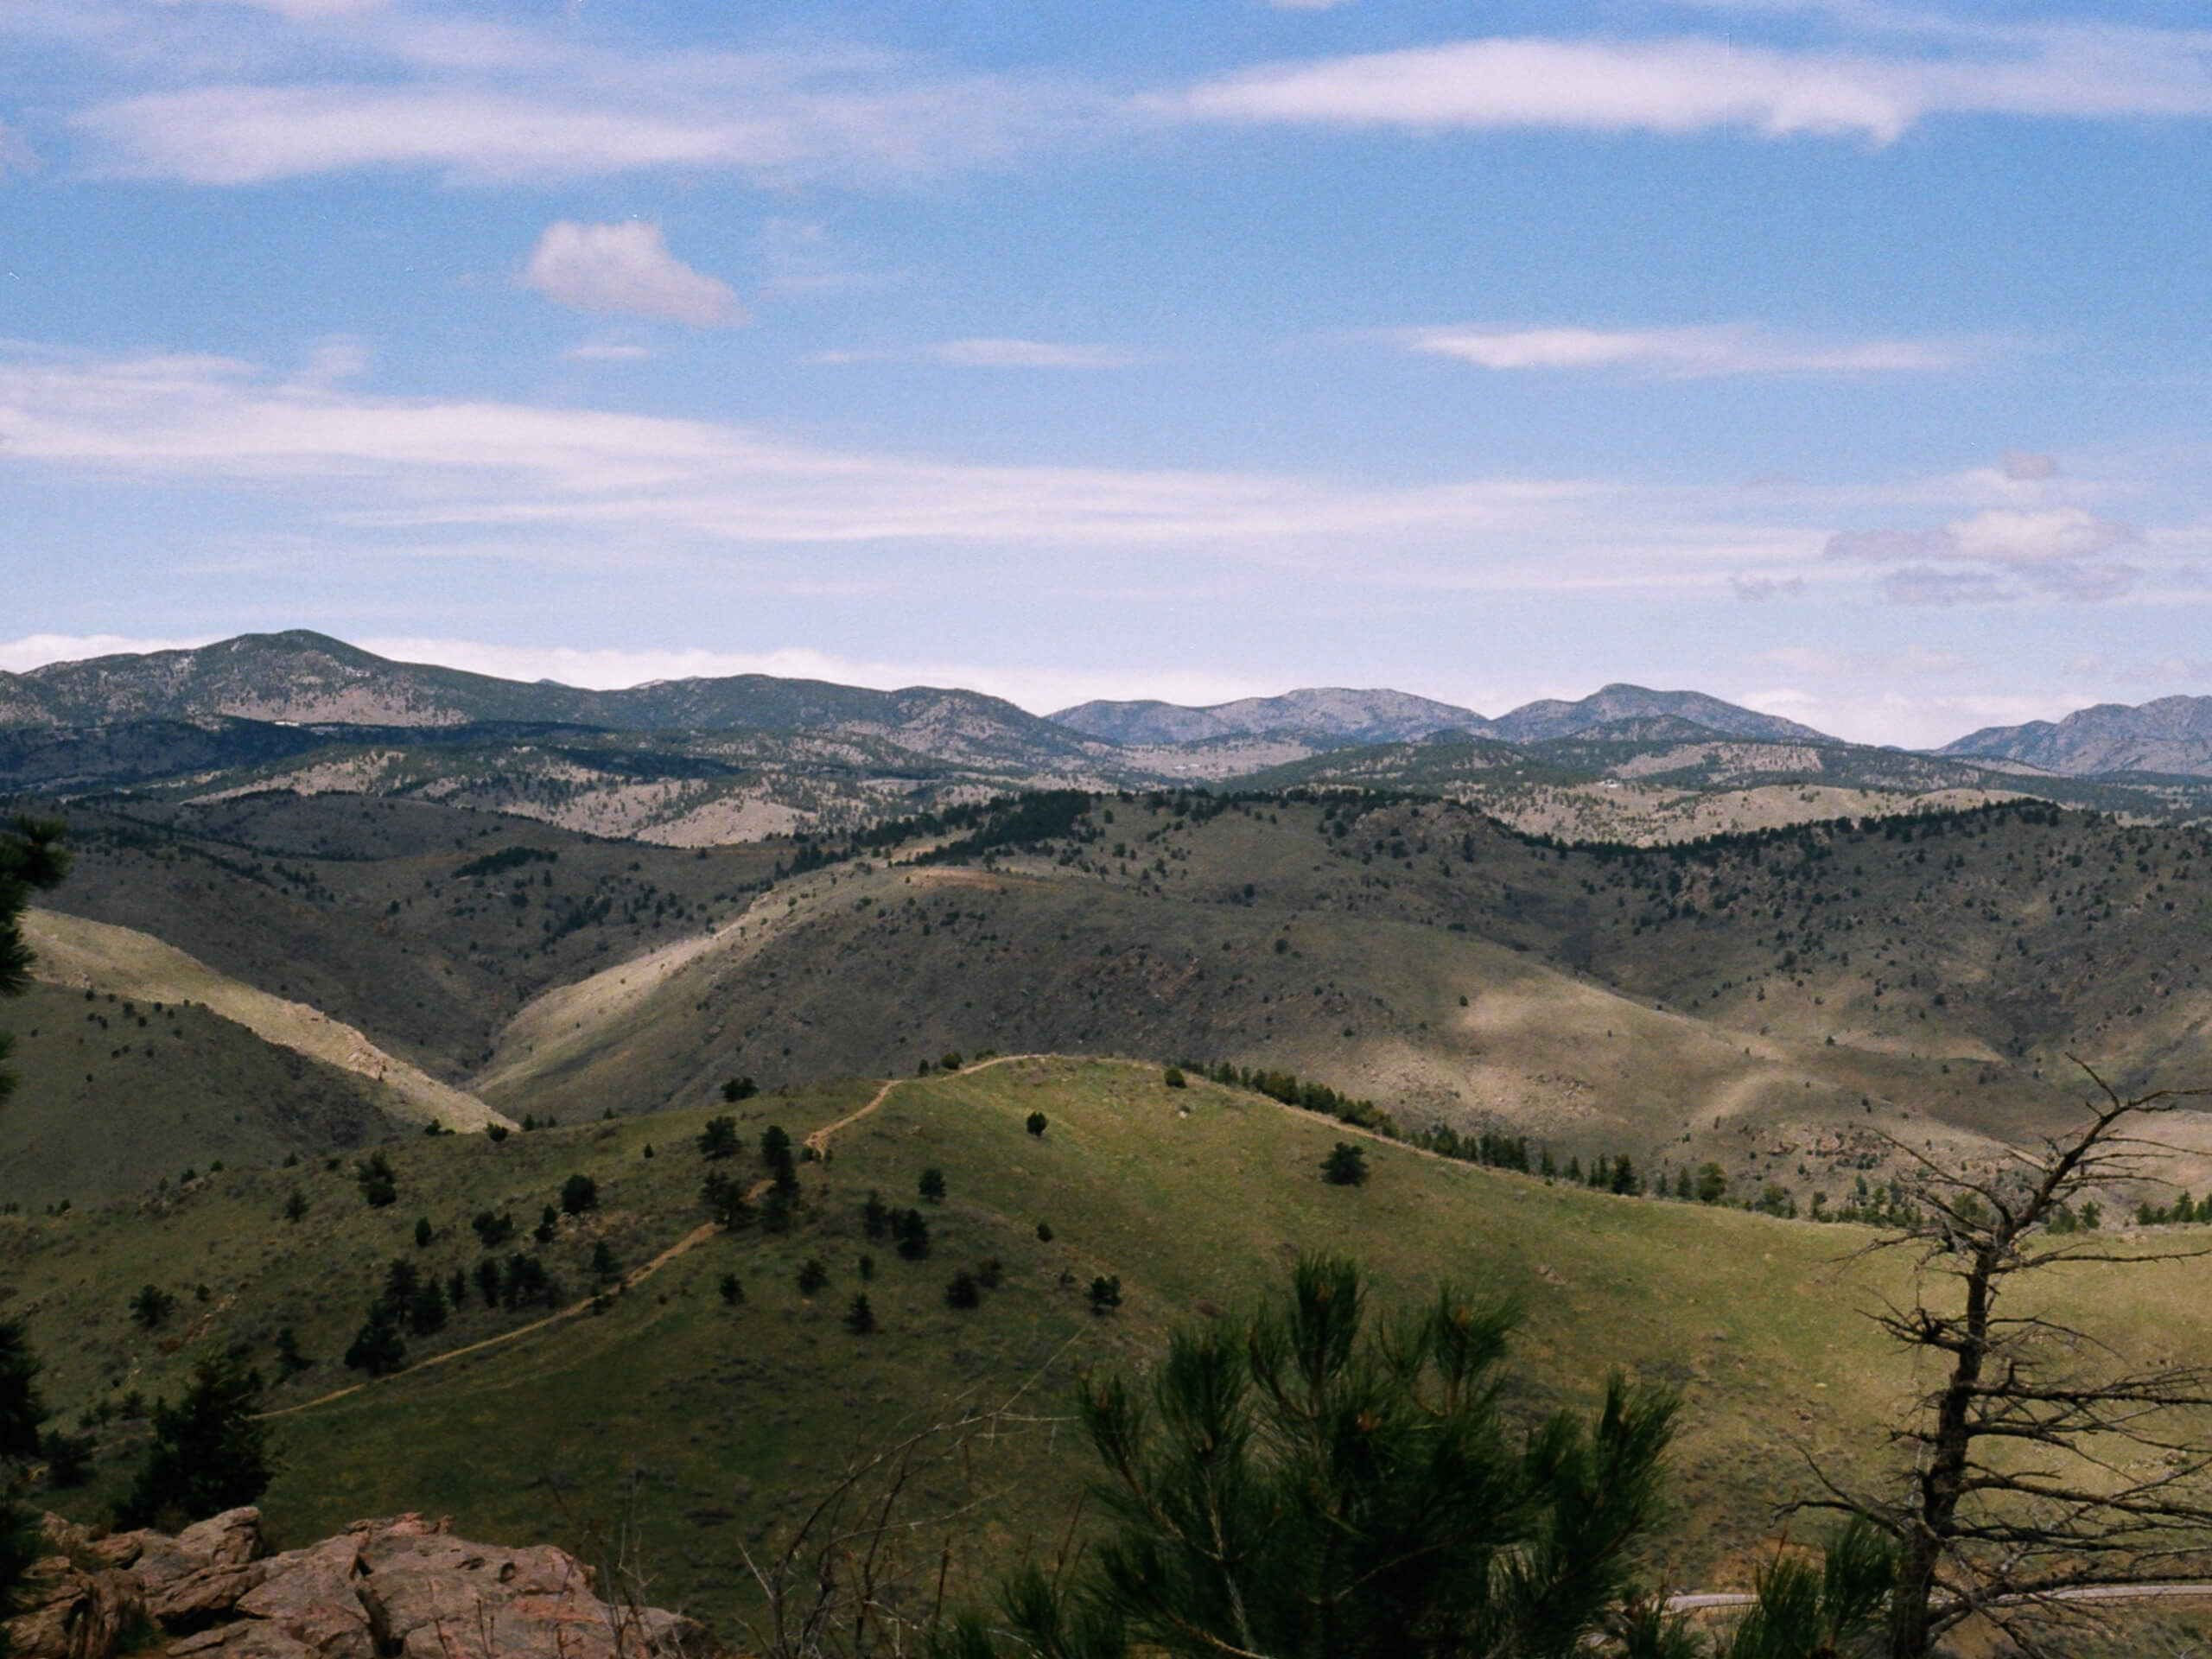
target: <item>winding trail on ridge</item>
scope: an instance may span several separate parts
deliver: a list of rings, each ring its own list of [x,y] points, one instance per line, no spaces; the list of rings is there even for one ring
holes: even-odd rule
[[[440,1365],[505,1344],[569,1320],[588,1311],[607,1293],[602,1291],[524,1325],[463,1346],[435,1354],[389,1376],[370,1378],[308,1400],[259,1414],[265,1420],[300,1414],[353,1395],[372,1388],[406,1378]],[[623,1292],[639,1287],[659,1270],[721,1232],[716,1223],[704,1223],[646,1262],[620,1277],[617,1287]],[[803,1143],[819,1158],[826,1157],[831,1137],[878,1109],[895,1090],[925,1079],[918,1077],[887,1079],[866,1103],[838,1120],[809,1133]],[[1037,1053],[995,1057],[961,1069],[962,1075],[1019,1061],[1055,1058]],[[758,1196],[769,1184],[763,1180],[753,1188],[750,1196]]]

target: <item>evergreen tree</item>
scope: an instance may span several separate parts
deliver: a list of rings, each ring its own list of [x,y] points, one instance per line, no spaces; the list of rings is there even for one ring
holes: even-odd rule
[[[595,1277],[603,1281],[616,1277],[621,1270],[607,1240],[601,1239],[595,1243],[590,1262],[590,1270]]]
[[[175,1407],[157,1406],[154,1414],[154,1440],[146,1462],[118,1512],[126,1528],[146,1527],[181,1515],[188,1521],[201,1519],[259,1499],[282,1464],[266,1423],[259,1417],[262,1378],[232,1353],[213,1351],[200,1357],[183,1397]]]
[[[942,1203],[946,1196],[946,1181],[941,1169],[933,1166],[922,1170],[918,1183],[918,1194],[925,1202]]]
[[[309,1203],[299,1188],[296,1187],[290,1190],[282,1212],[287,1221],[295,1224],[302,1220],[309,1210]]]
[[[1025,1121],[1025,1127],[1030,1136],[1041,1138],[1046,1131],[1049,1120],[1042,1111],[1032,1111]]]
[[[1353,1143],[1338,1141],[1323,1165],[1324,1179],[1332,1185],[1357,1185],[1364,1184],[1370,1176],[1363,1148]]]
[[[356,1180],[368,1205],[373,1208],[388,1207],[396,1202],[397,1194],[396,1173],[383,1151],[377,1151],[356,1166]]]
[[[92,1476],[96,1442],[89,1432],[73,1435],[60,1430],[50,1430],[41,1438],[40,1455],[46,1465],[45,1484],[51,1489],[71,1489],[88,1484]]]
[[[829,1275],[824,1266],[818,1258],[809,1257],[803,1264],[797,1277],[798,1288],[802,1296],[810,1298],[826,1287],[829,1281]]]
[[[949,1306],[961,1310],[970,1310],[981,1306],[982,1292],[976,1277],[965,1269],[957,1273],[948,1285],[944,1294],[944,1300]]]
[[[286,1380],[313,1366],[315,1362],[302,1353],[295,1329],[289,1325],[280,1327],[276,1338],[280,1380]]]
[[[498,1307],[500,1304],[503,1287],[503,1277],[498,1258],[487,1255],[478,1263],[474,1276],[477,1288],[487,1309]]]
[[[442,1329],[447,1322],[448,1309],[441,1283],[434,1274],[423,1278],[408,1304],[407,1318],[410,1332],[417,1337],[429,1336]]]
[[[755,1214],[746,1197],[745,1182],[720,1170],[709,1170],[702,1183],[702,1200],[713,1219],[725,1229],[735,1231],[751,1224]]]
[[[885,1237],[889,1230],[893,1214],[881,1199],[880,1192],[871,1189],[863,1205],[862,1221],[866,1236],[873,1241]]]
[[[844,1321],[848,1330],[855,1335],[862,1336],[872,1334],[876,1330],[876,1323],[868,1295],[863,1292],[855,1295],[849,1307]]]
[[[418,1219],[414,1230],[415,1242],[418,1249],[427,1249],[435,1239],[435,1229],[426,1216]]]
[[[133,1321],[149,1332],[165,1323],[175,1307],[175,1296],[156,1286],[149,1284],[141,1287],[130,1299],[130,1310]]]
[[[564,1181],[560,1192],[560,1202],[563,1211],[569,1215],[579,1215],[597,1208],[598,1198],[595,1181],[589,1175],[579,1173],[571,1175]]]
[[[719,1294],[725,1304],[732,1306],[741,1304],[746,1299],[741,1281],[734,1272],[722,1274],[718,1285]]]
[[[1093,1314],[1103,1316],[1118,1308],[1122,1300],[1121,1282],[1117,1275],[1101,1275],[1094,1278],[1088,1292],[1088,1301]]]
[[[1498,1375],[1511,1314],[1444,1293],[1424,1311],[1373,1328],[1364,1285],[1349,1261],[1325,1257],[1300,1262],[1288,1294],[1253,1320],[1181,1331],[1142,1384],[1110,1374],[1082,1383],[1077,1412],[1103,1467],[1108,1531],[1079,1568],[1051,1580],[1033,1566],[1006,1583],[1001,1605],[1021,1651],[1066,1659],[1125,1659],[1133,1653],[1298,1656],[1298,1659],[1456,1659],[1476,1655],[1566,1657],[1604,1628],[1628,1587],[1628,1554],[1655,1520],[1674,1402],[1612,1380],[1590,1420],[1561,1414],[1519,1433],[1505,1419]],[[979,1618],[959,1630],[964,1654],[990,1655],[997,1641]]]
[[[0,1465],[27,1461],[38,1452],[41,1426],[50,1414],[37,1380],[43,1365],[30,1348],[26,1325],[21,1319],[0,1320]]]
[[[395,1312],[382,1300],[372,1304],[366,1319],[343,1357],[346,1369],[365,1370],[372,1377],[391,1374],[404,1365],[405,1348]]]
[[[29,989],[32,952],[22,938],[21,919],[33,893],[59,886],[71,861],[60,845],[67,829],[60,821],[18,817],[11,831],[0,836],[0,998],[20,997]],[[0,1103],[4,1103],[16,1089],[16,1075],[3,1065],[14,1046],[12,1034],[0,1032]]]
[[[931,1241],[927,1223],[918,1210],[909,1209],[894,1218],[893,1226],[898,1251],[902,1258],[911,1262],[926,1258],[931,1254]]]
[[[701,1157],[710,1161],[717,1161],[735,1154],[741,1144],[735,1118],[724,1115],[710,1119],[696,1139]]]

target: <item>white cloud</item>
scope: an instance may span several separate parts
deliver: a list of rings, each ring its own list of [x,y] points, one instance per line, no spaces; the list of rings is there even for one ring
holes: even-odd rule
[[[1983,30],[1939,55],[1903,56],[1832,49],[1783,50],[1695,36],[1650,40],[1491,38],[1329,59],[1265,65],[1194,86],[1161,106],[1170,113],[1206,121],[1439,130],[1535,127],[1678,134],[1736,127],[1773,137],[1802,134],[1849,136],[1887,144],[1929,114],[1968,113],[2104,119],[2139,117],[2200,118],[2212,112],[2212,35],[2086,25]]]
[[[1136,359],[1128,353],[1109,346],[1001,338],[971,338],[944,342],[928,348],[929,356],[945,363],[966,366],[1058,369],[1107,369],[1128,366]]]
[[[679,321],[697,327],[730,327],[746,321],[744,312],[729,286],[689,267],[669,253],[660,226],[639,221],[588,225],[563,219],[550,226],[539,238],[522,280],[555,302],[575,309]]]
[[[1505,328],[1480,327],[1437,327],[1408,331],[1399,336],[1417,353],[1448,358],[1492,371],[1626,369],[1685,378],[1760,374],[1927,372],[1958,367],[1969,359],[1969,349],[1957,342],[1884,339],[1840,342],[1785,335],[1750,324],[1638,330],[1606,330],[1580,327]]]
[[[2056,460],[2053,455],[2016,450],[2007,450],[2001,458],[2001,469],[2006,480],[2016,482],[2038,482],[2053,479],[2059,470]]]
[[[220,635],[192,636],[171,639],[154,639],[110,634],[75,635],[38,633],[0,642],[0,671],[21,674],[53,663],[79,661],[108,655],[133,654],[189,648],[209,643]]]

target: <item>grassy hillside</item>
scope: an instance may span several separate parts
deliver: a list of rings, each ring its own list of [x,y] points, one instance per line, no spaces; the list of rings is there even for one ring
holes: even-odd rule
[[[1861,1469],[1877,1459],[1910,1377],[1856,1311],[1904,1288],[1895,1258],[1856,1256],[1863,1231],[1552,1185],[1372,1143],[1367,1186],[1327,1186],[1318,1168],[1342,1128],[1236,1090],[1164,1087],[1157,1066],[1039,1058],[903,1084],[828,1140],[829,1160],[800,1166],[806,1205],[793,1232],[712,1236],[593,1312],[314,1404],[359,1379],[336,1363],[392,1259],[471,1273],[482,1255],[467,1219],[481,1209],[513,1212],[524,1231],[498,1252],[541,1257],[572,1297],[590,1288],[595,1241],[632,1268],[693,1233],[702,1163],[690,1141],[709,1109],[510,1135],[409,1141],[392,1149],[399,1202],[368,1210],[345,1167],[238,1170],[135,1205],[0,1223],[0,1275],[51,1366],[51,1391],[69,1408],[174,1389],[196,1344],[239,1340],[269,1367],[283,1324],[317,1363],[274,1394],[289,1462],[267,1503],[280,1537],[297,1541],[359,1515],[415,1506],[450,1514],[466,1535],[585,1543],[588,1522],[632,1513],[659,1599],[728,1618],[743,1605],[736,1546],[771,1549],[849,1455],[956,1396],[989,1401],[1034,1376],[1027,1415],[1057,1418],[1069,1378],[1084,1365],[1142,1363],[1171,1325],[1240,1306],[1273,1285],[1300,1249],[1348,1249],[1395,1295],[1420,1294],[1441,1277],[1516,1297],[1526,1312],[1515,1363],[1516,1410],[1586,1397],[1606,1369],[1620,1366],[1685,1390],[1676,1514],[1662,1553],[1675,1583],[1729,1581],[1798,1478],[1797,1448]],[[924,1482],[938,1500],[989,1499],[955,1529],[955,1587],[1059,1531],[1084,1470],[1064,1425],[1047,1421],[977,1446]],[[2192,1351],[2212,1337],[2201,1261],[2082,1269],[2058,1294],[2125,1351],[2142,1356]],[[859,1208],[871,1188],[906,1205],[928,1166],[945,1173],[948,1198],[927,1211],[933,1252],[915,1263],[863,1236]],[[772,1120],[798,1135],[850,1115],[878,1092],[863,1082],[745,1103],[747,1139]],[[442,1332],[410,1344],[413,1361],[534,1323],[537,1311],[487,1312],[476,1301]],[[594,1176],[601,1204],[537,1246],[526,1230],[569,1174]],[[950,1275],[996,1256],[1005,1280],[971,1313],[944,1305]],[[114,1422],[99,1484],[73,1503],[92,1513],[126,1474],[133,1430]],[[124,1304],[146,1281],[179,1296],[171,1325],[142,1332]],[[856,1337],[842,1322],[867,1251],[878,1332]],[[1094,1318],[1083,1290],[1100,1273],[1121,1277],[1121,1311]],[[795,1277],[809,1256],[829,1269],[826,1289],[802,1298]],[[282,1215],[295,1186],[311,1206],[296,1224]],[[717,1287],[734,1273],[746,1300],[729,1306]],[[414,1244],[416,1217],[432,1220],[432,1244]]]
[[[388,1138],[394,1131],[385,1091],[360,1077],[268,1042],[202,1007],[41,985],[0,1015],[19,1040],[11,1065],[22,1084],[0,1112],[0,1202],[37,1211],[67,1201],[77,1209],[133,1194],[193,1169],[274,1163],[290,1152],[315,1154]]]
[[[762,887],[795,842],[683,852],[564,836],[540,825],[419,804],[276,796],[176,810],[162,825],[92,816],[66,907],[164,938],[226,976],[334,1017],[390,1053],[515,1116],[540,1099],[564,1115],[645,1111],[695,1101],[732,1075],[773,1084],[851,1072],[902,1074],[950,1048],[1179,1055],[1296,1072],[1383,1105],[1408,1127],[1497,1128],[1540,1137],[1564,1160],[1627,1152],[1645,1166],[1723,1162],[1747,1196],[1778,1184],[1800,1205],[1886,1173],[1879,1131],[1960,1147],[2033,1136],[2073,1106],[2072,1053],[2133,1083],[2187,1083],[2207,1070],[2212,998],[2196,957],[2212,915],[2200,831],[2119,824],[2031,803],[1908,819],[1849,819],[1671,848],[1560,847],[1511,833],[1461,804],[1336,794],[1292,798],[1098,797],[1060,840],[962,865],[912,863],[924,840]],[[2196,1118],[2176,1126],[2184,1184],[2212,1175],[2212,1132]]]
[[[495,1105],[537,1096],[633,1111],[691,1098],[732,1074],[772,1082],[848,1068],[902,1073],[950,1047],[1179,1054],[1294,1071],[1378,1102],[1409,1128],[1499,1127],[1541,1137],[1565,1160],[1629,1152],[1647,1165],[1723,1161],[1749,1194],[1770,1183],[1834,1199],[1890,1167],[1877,1131],[1955,1147],[2035,1136],[2073,1110],[2078,1076],[2062,1057],[2078,1053],[2127,1082],[2190,1083],[2211,1068],[2212,995],[2196,958],[2212,904],[2197,831],[2135,828],[2035,806],[1909,821],[1850,822],[1660,852],[1549,847],[1511,836],[1461,805],[1370,798],[1211,804],[1154,798],[1101,800],[1083,838],[978,868],[846,865],[784,884],[717,941],[663,973],[614,969],[524,1009],[478,1083]],[[2198,1117],[2172,1125],[2183,1182],[2202,1182],[2212,1137]]]

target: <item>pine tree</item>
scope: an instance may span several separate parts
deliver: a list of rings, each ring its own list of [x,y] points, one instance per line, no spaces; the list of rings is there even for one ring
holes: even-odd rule
[[[344,1363],[348,1369],[365,1370],[372,1377],[391,1374],[404,1365],[405,1346],[394,1312],[381,1300],[372,1305],[366,1319],[344,1356]]]
[[[37,1454],[41,1426],[50,1414],[37,1380],[43,1365],[30,1348],[26,1325],[21,1319],[0,1320],[0,1465],[25,1461]]]
[[[864,1292],[856,1294],[852,1300],[845,1317],[845,1324],[848,1330],[859,1337],[871,1334],[876,1330],[876,1323],[868,1295]]]
[[[1340,1185],[1357,1185],[1364,1184],[1369,1176],[1364,1150],[1354,1143],[1338,1141],[1323,1165],[1324,1179],[1331,1184]]]
[[[1623,1605],[1632,1550],[1656,1518],[1662,1465],[1675,1414],[1672,1398],[1609,1381],[1601,1407],[1587,1420],[1561,1413],[1519,1433],[1506,1420],[1499,1369],[1512,1319],[1506,1307],[1469,1303],[1447,1290],[1419,1313],[1374,1328],[1358,1270],[1341,1257],[1300,1262],[1287,1294],[1253,1320],[1181,1330],[1141,1383],[1109,1373],[1082,1383],[1077,1413],[1102,1465],[1106,1530],[1077,1568],[1058,1575],[1024,1567],[1001,1591],[1002,1617],[1019,1652],[1122,1659],[1134,1653],[1298,1655],[1303,1659],[1443,1659],[1471,1655],[1567,1656],[1580,1650]],[[985,1620],[958,1627],[963,1659],[1002,1650]]]
[[[734,1155],[741,1144],[734,1117],[725,1115],[710,1119],[696,1139],[701,1157],[709,1160],[718,1160]]]
[[[180,1515],[190,1522],[257,1501],[282,1465],[267,1424],[258,1414],[263,1379],[232,1354],[212,1351],[196,1362],[191,1382],[177,1406],[157,1406],[154,1414],[154,1441],[145,1464],[118,1511],[125,1528],[150,1526]]]

